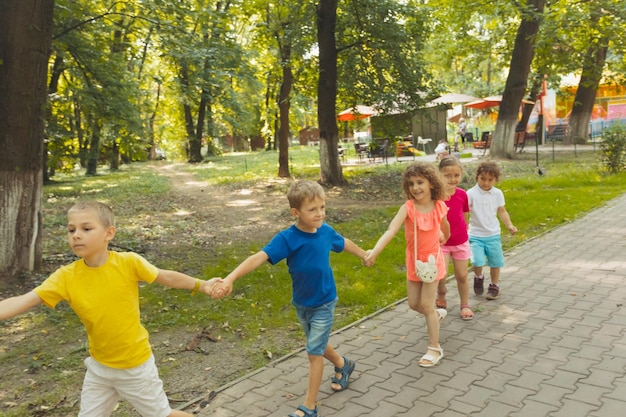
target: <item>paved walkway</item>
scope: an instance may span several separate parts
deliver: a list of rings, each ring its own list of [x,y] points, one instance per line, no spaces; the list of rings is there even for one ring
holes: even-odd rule
[[[546,158],[545,154],[552,154],[557,155],[561,152],[574,152],[599,151],[600,147],[599,144],[571,145],[564,145],[560,143],[553,144],[552,142],[535,147],[534,142],[525,147],[522,153],[533,155],[537,153],[541,154],[540,162],[543,162]],[[378,157],[371,159],[365,156],[359,159],[352,153],[348,152],[346,159],[341,163],[345,166],[357,166],[362,165],[392,163],[417,161],[436,162],[436,155],[433,153],[422,156],[405,156],[397,157],[393,155],[389,155],[386,160]],[[470,162],[479,160],[486,157],[489,158],[489,150],[479,149],[475,149],[471,147],[467,147],[463,152],[472,154],[472,158],[461,158],[461,162]]]
[[[515,248],[507,254],[507,266],[502,270],[501,297],[495,301],[486,301],[483,297],[469,296],[477,317],[471,322],[460,320],[456,285],[449,283],[449,314],[441,326],[441,343],[446,356],[437,367],[427,369],[417,366],[418,359],[426,351],[427,337],[423,318],[409,309],[404,301],[335,333],[330,339],[340,352],[357,362],[349,389],[340,393],[332,393],[330,387],[331,365],[327,363],[319,402],[320,415],[342,417],[491,416],[540,417],[620,417],[626,414],[626,237],[626,194],[580,219]],[[275,362],[219,390],[211,403],[198,416],[222,416],[284,417],[303,401],[307,384],[308,361],[303,351]]]

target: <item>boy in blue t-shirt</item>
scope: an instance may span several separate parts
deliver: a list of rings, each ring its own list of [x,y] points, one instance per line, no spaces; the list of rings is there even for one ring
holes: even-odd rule
[[[337,392],[347,389],[355,365],[353,361],[339,355],[329,343],[329,339],[334,317],[334,311],[337,300],[337,292],[333,274],[330,264],[330,252],[347,252],[364,259],[368,253],[350,240],[341,236],[330,226],[324,223],[325,213],[325,194],[323,189],[317,182],[303,180],[293,183],[287,194],[292,214],[296,219],[295,224],[279,233],[260,251],[246,259],[225,278],[222,283],[216,284],[214,296],[220,298],[231,293],[235,281],[268,261],[273,265],[285,259],[292,279],[292,302],[296,308],[297,315],[307,337],[306,348],[310,363],[309,384],[305,400],[290,417],[317,417],[318,413],[316,402],[323,374],[324,357],[334,364],[336,373],[332,380],[332,389]]]

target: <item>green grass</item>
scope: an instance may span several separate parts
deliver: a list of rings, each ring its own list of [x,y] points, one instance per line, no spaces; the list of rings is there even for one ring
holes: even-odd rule
[[[507,249],[573,219],[626,191],[625,175],[604,176],[599,174],[596,153],[562,154],[553,163],[547,154],[541,164],[545,175],[539,176],[533,160],[526,154],[526,160],[503,161],[503,176],[498,185],[505,193],[508,211],[519,232],[514,237],[503,231],[503,246]],[[237,282],[232,296],[219,302],[208,302],[202,297],[190,298],[186,293],[153,286],[142,289],[142,309],[144,320],[151,331],[165,329],[171,326],[191,326],[199,322],[226,335],[231,334],[243,339],[256,338],[268,329],[294,327],[295,315],[291,306],[291,282],[284,262],[276,266],[264,265]],[[405,296],[404,247],[403,233],[399,233],[382,254],[373,268],[364,268],[358,259],[348,254],[333,254],[331,259],[340,296],[337,312],[336,328],[340,328]],[[334,215],[332,199],[328,200],[329,221],[338,231],[364,248],[371,248],[384,230],[400,205],[379,209],[367,209],[366,200],[385,192],[400,193],[400,175],[406,164],[344,166],[344,175],[351,183],[360,183],[348,190],[356,198],[365,200],[363,209],[351,212],[346,218]],[[77,197],[90,194],[124,210],[124,215],[143,215],[159,206],[153,201],[168,188],[166,180],[139,164],[118,172],[95,178],[71,178],[59,184],[46,187],[46,195]],[[198,165],[184,165],[185,170],[214,185],[246,187],[259,180],[275,178],[277,167],[277,153],[272,151],[253,153],[228,154]],[[200,252],[189,256],[206,257],[204,277],[225,276],[249,255],[261,249],[266,241],[233,242],[227,247],[219,248],[212,257]],[[318,148],[298,147],[291,149],[290,166],[293,175],[316,180],[319,174]],[[473,186],[473,172],[476,162],[465,164],[464,188]],[[167,267],[169,259],[159,259],[160,267]],[[120,240],[134,242],[131,233]],[[64,219],[53,219],[53,223],[63,225]],[[134,195],[133,202],[128,202],[127,195]]]
[[[220,301],[210,300],[203,296],[190,297],[188,292],[152,285],[141,288],[142,320],[152,334],[206,328],[214,335],[233,342],[260,366],[268,361],[263,352],[252,349],[250,341],[263,340],[275,356],[287,353],[282,346],[274,345],[276,337],[302,338],[291,302],[291,283],[284,261],[277,266],[264,265],[237,282],[232,296]],[[566,153],[561,151],[553,163],[551,154],[541,154],[540,165],[545,174],[539,177],[533,154],[522,154],[518,160],[502,162],[503,176],[498,186],[504,191],[510,216],[520,232],[512,237],[503,231],[503,245],[507,249],[578,217],[626,191],[626,173],[608,176],[599,174],[597,152]],[[164,197],[170,187],[167,178],[159,175],[149,164],[133,164],[115,172],[105,172],[99,176],[61,175],[55,177],[57,183],[44,186],[44,255],[68,253],[65,230],[66,210],[76,199],[87,197],[101,200],[113,206],[124,227],[119,227],[115,243],[134,248],[151,245],[151,240],[174,231],[189,231],[189,239],[194,240],[194,234],[185,221],[169,216],[162,223],[145,225],[144,220],[158,213],[176,211]],[[61,303],[56,310],[38,309],[7,322],[1,335],[23,334],[24,338],[2,353],[2,364],[18,364],[44,387],[53,384],[76,386],[78,377],[65,372],[80,370],[85,347],[85,335],[81,324],[66,304]],[[344,166],[343,172],[350,185],[328,191],[327,221],[341,233],[364,248],[371,248],[386,228],[403,200],[400,188],[400,175],[406,164]],[[377,264],[371,268],[362,268],[360,260],[346,253],[332,254],[331,259],[340,297],[334,327],[338,329],[405,297],[404,238],[401,231],[377,259]],[[218,186],[249,187],[262,180],[272,181],[277,173],[277,152],[224,155],[202,164],[182,166],[199,180]],[[253,239],[242,242],[234,241],[220,248],[191,247],[182,253],[173,250],[151,261],[163,268],[182,265],[191,260],[204,267],[203,277],[224,276],[249,255],[261,249],[267,242]],[[317,179],[320,174],[316,148],[291,148],[290,169],[295,178]],[[333,195],[348,193],[353,200],[362,201],[361,208],[341,211],[333,207]],[[465,162],[464,188],[472,186],[475,162]],[[388,207],[373,207],[367,203],[375,200],[398,201]],[[272,192],[285,193],[287,184],[281,182]],[[41,402],[54,402],[53,397],[41,392]],[[13,409],[6,415],[24,415],[24,410]],[[48,378],[41,369],[59,370]]]
[[[505,193],[508,211],[519,232],[514,237],[503,231],[503,246],[509,248],[577,217],[626,191],[625,174],[605,176],[598,174],[597,153],[562,154],[553,163],[548,155],[543,155],[541,165],[546,175],[539,176],[531,155],[525,154],[521,160],[503,162],[503,176],[498,185]],[[191,326],[200,322],[225,334],[233,334],[243,339],[258,337],[269,328],[293,328],[296,319],[291,304],[291,282],[284,262],[275,266],[265,265],[237,282],[232,296],[219,302],[208,302],[202,297],[190,298],[186,293],[152,286],[142,289],[142,312],[147,326],[152,330],[163,330],[171,326]],[[115,172],[96,177],[70,176],[53,185],[46,186],[46,224],[56,228],[64,228],[64,210],[60,210],[57,203],[61,200],[66,207],[75,198],[89,196],[100,199],[112,205],[124,216],[143,216],[164,208],[158,204],[161,195],[168,190],[167,180],[140,163]],[[333,254],[331,258],[340,295],[336,328],[341,327],[404,297],[404,236],[400,232],[382,254],[373,268],[364,268],[358,259],[348,254]],[[332,198],[328,200],[329,221],[338,231],[364,248],[370,248],[384,231],[399,205],[381,209],[368,209],[367,200],[385,193],[400,195],[400,175],[406,164],[344,166],[344,176],[355,185],[347,190],[356,199],[364,199],[363,208],[344,217],[334,213]],[[274,179],[277,169],[277,153],[272,150],[253,153],[227,154],[196,165],[185,165],[183,169],[194,174],[197,178],[215,185],[246,187],[261,179]],[[200,252],[188,256],[205,257],[205,277],[225,276],[249,255],[261,249],[266,241],[234,242],[210,255]],[[290,167],[293,176],[316,179],[319,174],[318,149],[309,147],[291,148]],[[132,230],[119,230],[116,240],[132,246],[149,237]],[[476,162],[465,164],[464,188],[473,185],[473,172]],[[167,267],[176,260],[158,259],[159,266]],[[163,233],[167,233],[167,227],[184,227],[184,223],[164,226]],[[64,238],[55,245],[65,245]]]
[[[614,197],[626,191],[626,175],[605,176],[599,175],[596,153],[577,154],[563,153],[553,163],[547,155],[542,155],[541,165],[545,175],[539,177],[534,161],[525,154],[526,160],[506,161],[502,162],[504,175],[498,186],[505,192],[507,209],[519,231],[514,237],[503,230],[503,246],[507,249],[578,217]],[[377,265],[370,269],[361,267],[358,259],[346,254],[333,254],[332,261],[340,296],[337,312],[336,328],[340,328],[405,296],[404,247],[403,234],[399,233],[377,260]],[[262,328],[292,326],[295,319],[290,304],[290,281],[285,263],[274,266],[265,265],[237,282],[233,297],[206,309],[205,318],[230,324],[224,328],[228,331],[235,329],[248,337],[257,336]],[[399,206],[372,210],[365,203],[363,208],[348,218],[329,221],[338,231],[365,248],[371,248],[387,226]],[[362,184],[377,183],[372,189],[363,188],[351,191],[354,195],[364,194],[364,199],[375,198],[381,188],[400,188],[400,173],[406,165],[391,165],[344,167],[344,176],[350,181],[359,180]],[[225,276],[247,256],[259,250],[267,242],[255,242],[244,246],[235,244],[222,252],[222,257],[209,265],[205,273],[206,277]],[[304,177],[315,179],[318,174],[316,160],[306,160],[315,156],[309,148],[303,148],[303,154],[296,153],[292,159],[299,161],[294,170],[302,172]],[[477,163],[466,164],[465,187],[473,185],[473,169]],[[210,179],[210,171],[200,167],[194,167],[195,172],[205,179]],[[268,157],[268,153],[254,156],[257,164],[268,167],[263,160]],[[220,177],[222,184],[232,183],[234,176]],[[242,155],[230,157],[241,165]],[[332,198],[326,204],[330,213],[333,209]],[[237,163],[231,162],[227,165],[232,168]],[[386,183],[381,186],[383,176]]]

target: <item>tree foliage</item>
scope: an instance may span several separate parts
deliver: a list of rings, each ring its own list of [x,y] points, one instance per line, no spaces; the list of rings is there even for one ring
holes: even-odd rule
[[[492,155],[511,158],[512,133],[522,96],[538,97],[544,74],[553,88],[571,72],[582,75],[570,121],[574,139],[584,140],[598,82],[624,83],[626,6],[619,0],[547,0],[544,13],[541,0],[454,0],[362,0],[303,2],[292,0],[228,0],[217,2],[164,0],[142,1],[58,0],[44,3],[55,9],[47,76],[48,99],[39,143],[17,152],[16,160],[37,161],[47,181],[59,170],[82,169],[91,176],[105,163],[115,170],[119,164],[153,158],[160,147],[169,155],[195,163],[224,150],[248,150],[250,146],[278,150],[278,176],[290,177],[288,160],[289,145],[300,128],[317,125],[321,130],[320,179],[329,186],[345,183],[337,151],[338,133],[336,110],[360,104],[373,105],[382,113],[414,111],[441,92],[462,92],[478,96],[503,94]],[[0,43],[25,42],[6,30],[0,33]],[[17,2],[10,0],[2,3],[3,10],[15,12]],[[26,109],[42,107],[24,93]],[[330,16],[332,21],[320,20],[322,10]],[[6,119],[11,112],[6,106],[0,109]],[[36,243],[40,236],[29,236]]]

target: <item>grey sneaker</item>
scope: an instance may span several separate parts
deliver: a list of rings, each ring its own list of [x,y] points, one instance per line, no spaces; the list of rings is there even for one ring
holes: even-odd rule
[[[499,298],[499,287],[495,284],[490,284],[488,290],[486,297],[487,300],[494,300]]]
[[[484,277],[485,276],[481,277],[474,276],[474,291],[476,295],[482,295],[484,291],[483,283],[484,281]]]

